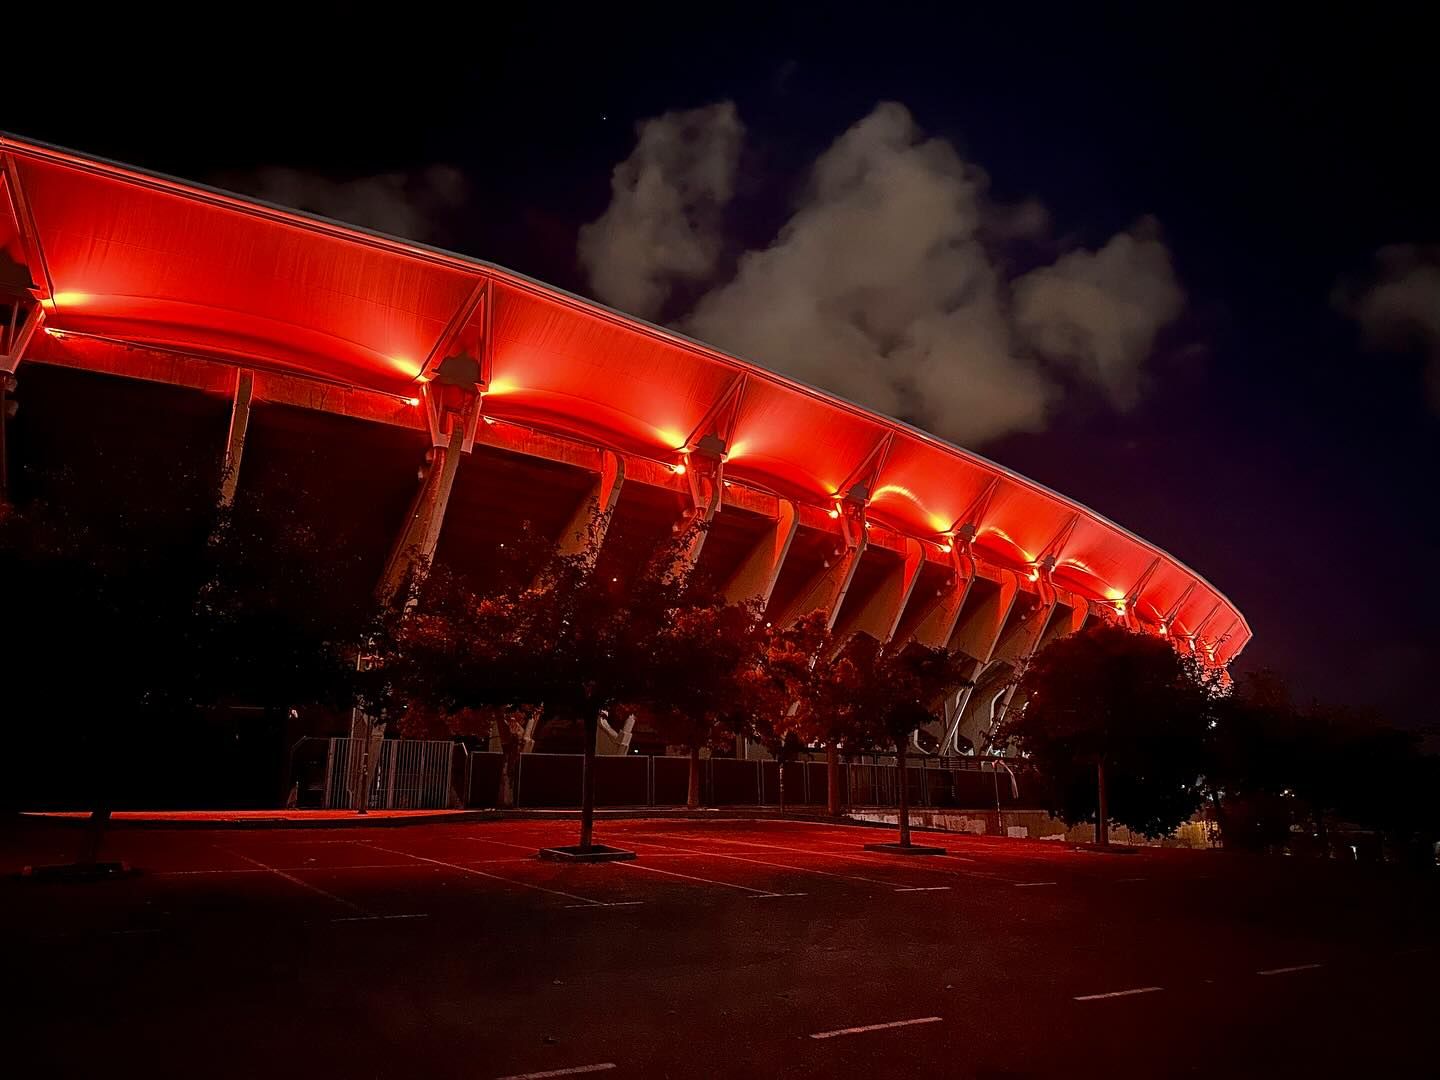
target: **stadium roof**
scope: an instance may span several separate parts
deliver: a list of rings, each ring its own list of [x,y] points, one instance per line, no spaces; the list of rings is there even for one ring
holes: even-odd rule
[[[728,416],[726,479],[827,508],[861,469],[869,470],[867,518],[922,540],[940,542],[981,510],[974,551],[987,561],[1022,571],[1053,555],[1055,585],[1096,601],[1130,601],[1132,615],[1208,642],[1215,663],[1228,663],[1252,636],[1244,617],[1218,590],[1175,558],[1071,499],[939,438],[666,330],[489,263],[46,145],[0,136],[0,276],[28,270],[28,291],[43,305],[47,337],[31,346],[39,360],[70,337],[176,353],[410,399],[447,356],[463,352],[481,359],[487,415],[661,461],[670,461],[721,408]]]

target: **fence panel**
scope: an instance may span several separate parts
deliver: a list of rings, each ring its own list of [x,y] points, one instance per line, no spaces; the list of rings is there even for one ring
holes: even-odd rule
[[[653,759],[654,804],[662,806],[684,806],[687,799],[689,764],[688,758],[662,756],[658,756]],[[706,771],[702,769],[702,801],[705,797],[707,786],[704,782]]]
[[[517,807],[575,808],[580,805],[583,758],[578,754],[531,753],[522,755]]]
[[[1021,796],[1016,798],[1005,770],[927,761],[908,765],[911,806],[994,811],[997,794],[1002,810],[1029,808],[1037,805],[1029,778],[1020,773]],[[689,759],[681,756],[601,756],[596,759],[596,801],[598,806],[683,806],[687,798]],[[701,761],[701,802],[713,806],[778,805],[779,769],[777,762],[707,757]],[[578,754],[522,754],[519,771],[517,806],[571,808],[579,806],[582,758]],[[848,761],[840,765],[842,806],[894,807],[898,802],[898,769],[881,761]],[[789,762],[785,773],[787,806],[824,807],[827,802],[827,770],[825,761]],[[352,788],[359,785],[359,754],[347,759],[349,740],[334,740],[326,773],[325,806],[354,806]],[[489,751],[468,756],[469,791],[464,805],[488,808],[496,804],[502,755]],[[406,792],[403,758],[396,779],[394,806],[412,806],[414,797]],[[457,755],[452,768],[456,790],[461,792],[467,771],[465,755]],[[353,776],[347,787],[345,768]]]
[[[439,809],[459,805],[453,782],[457,744],[441,740],[374,740],[375,760],[371,767],[371,782],[367,806],[377,809]],[[324,799],[324,807],[335,809],[358,808],[364,779],[366,739],[330,738],[327,754]]]
[[[760,801],[758,762],[739,759],[711,758],[708,763],[711,768],[712,784],[711,805],[758,805]]]
[[[595,788],[596,806],[618,807],[643,806],[648,804],[649,767],[647,758],[637,755],[621,756],[604,756],[596,758]]]

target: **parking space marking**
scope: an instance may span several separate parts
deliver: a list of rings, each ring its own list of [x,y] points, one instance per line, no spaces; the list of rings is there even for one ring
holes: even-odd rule
[[[952,888],[949,886],[932,886],[928,887],[898,887],[893,891],[898,892],[918,892],[941,891],[948,891]]]
[[[810,1034],[810,1039],[821,1040],[837,1037],[932,1023],[941,1022],[942,1018],[938,1016],[925,1017],[867,1025]]]
[[[861,862],[866,865],[874,865],[876,861],[882,861],[891,866],[896,865],[892,856],[866,853],[861,851],[825,851],[762,843],[757,841],[738,841],[715,837],[699,838],[681,835],[661,833],[652,833],[648,835],[671,839],[679,839],[689,842],[703,842],[710,841],[738,846],[753,847],[790,852],[817,857],[824,857]],[[994,881],[1004,882],[1009,880],[998,875],[981,872],[912,864],[911,869],[929,873],[938,873],[953,876],[971,877]],[[728,857],[718,852],[705,852],[716,857]],[[956,856],[960,861],[971,862],[976,861]],[[635,843],[650,843],[647,841],[631,840]],[[952,858],[948,855],[934,858]]]
[[[705,878],[642,865],[634,862],[621,862],[615,865],[712,885],[716,885],[743,891],[763,897],[769,897],[782,895],[769,890],[763,890],[728,882]]]
[[[1013,883],[1015,887],[1025,887],[1054,886],[1058,884],[1056,881],[1040,881],[1038,882],[1017,882]]]
[[[237,875],[313,871],[371,870],[400,869],[415,869],[407,864],[380,864],[331,866],[315,864],[295,867],[270,867],[266,865],[251,869],[213,869],[157,871],[150,876]]]
[[[484,843],[520,850],[529,851],[532,855],[545,845],[541,844],[536,846],[515,844],[515,843],[491,839],[486,837],[470,836],[463,836],[458,839]]]
[[[1113,992],[1076,996],[1073,1000],[1080,1002],[1125,997],[1163,991],[1164,987],[1150,986]]]
[[[418,913],[416,914],[373,915],[342,917],[333,918],[330,922],[341,923],[376,921],[407,920],[425,918],[429,917],[427,913]]]
[[[593,1073],[610,1070],[616,1068],[615,1063],[601,1063],[560,1069],[508,1075],[497,1080],[543,1080],[550,1078]]]
[[[602,907],[611,906],[606,903],[585,897],[492,874],[459,864],[422,856],[407,852],[382,848],[375,845],[364,845],[385,853],[401,855],[423,862],[456,870],[460,872],[557,896],[587,905]]]
[[[668,847],[672,850],[683,851],[692,855],[734,860],[752,864],[853,881],[895,889],[901,888],[898,883],[854,875],[843,874],[806,867],[799,867],[738,855],[715,852],[708,852],[677,848],[672,845],[656,844],[634,841],[638,844],[643,843],[649,846]]]
[[[639,906],[643,906],[644,901],[626,901],[624,902],[611,902],[600,904],[578,904],[566,905],[566,909],[573,910],[577,909],[612,908],[618,908]]]
[[[251,863],[255,866],[274,874],[295,885],[323,896],[363,916],[373,916],[374,913],[361,906],[318,887],[283,870],[270,866],[249,856],[215,845],[217,849]]]
[[[1308,963],[1264,970],[1257,970],[1256,974],[1260,976],[1270,976],[1318,969],[1324,966],[1322,963]]]

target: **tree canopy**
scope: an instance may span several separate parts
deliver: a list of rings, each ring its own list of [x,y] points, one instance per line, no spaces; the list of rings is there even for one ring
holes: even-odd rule
[[[1147,837],[1165,836],[1196,811],[1203,795],[1204,750],[1215,690],[1212,678],[1195,658],[1179,655],[1166,640],[1108,623],[1095,623],[1080,632],[1051,643],[1032,659],[1020,680],[1016,699],[1003,723],[1000,736],[1023,752],[1045,777],[1049,809],[1068,823],[1099,820],[1100,784],[1108,787],[1108,817]]]

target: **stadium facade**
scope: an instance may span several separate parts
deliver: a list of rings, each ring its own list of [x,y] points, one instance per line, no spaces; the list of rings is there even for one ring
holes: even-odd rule
[[[836,630],[948,647],[970,659],[975,685],[955,698],[940,737],[942,751],[981,741],[1007,703],[1009,675],[1040,647],[1098,617],[1164,636],[1177,648],[1223,670],[1252,636],[1244,617],[1217,589],[1178,560],[1079,503],[943,440],[668,331],[487,263],[53,147],[0,137],[0,368],[26,368],[27,423],[64,425],[68,400],[88,395],[135,420],[125,437],[169,440],[175,452],[207,452],[224,461],[222,499],[278,470],[305,469],[376,537],[370,587],[401,574],[406,551],[472,567],[525,520],[563,545],[576,544],[598,510],[609,529],[691,534],[689,558],[722,581],[730,598],[762,600],[771,620],[792,620],[820,608]]]

